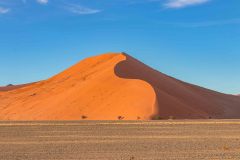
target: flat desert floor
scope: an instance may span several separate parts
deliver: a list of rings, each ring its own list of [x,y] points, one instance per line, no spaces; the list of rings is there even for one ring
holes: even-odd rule
[[[167,121],[66,121],[61,121],[55,122],[51,121],[27,122],[0,122],[0,160],[33,160],[37,159],[66,160],[79,159],[86,160],[90,159],[105,160],[184,160],[240,160],[240,120],[171,120]]]

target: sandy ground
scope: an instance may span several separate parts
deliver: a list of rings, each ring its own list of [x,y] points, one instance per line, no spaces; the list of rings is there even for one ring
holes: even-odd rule
[[[50,160],[61,159],[67,160],[70,159],[81,159],[86,160],[90,159],[107,160],[142,160],[146,159],[159,160],[191,160],[228,160],[226,159],[236,160],[240,160],[240,120],[208,120],[204,121],[200,120],[190,121],[184,121],[68,121],[50,122],[52,121],[40,122],[0,122],[0,159],[7,160],[52,159]]]

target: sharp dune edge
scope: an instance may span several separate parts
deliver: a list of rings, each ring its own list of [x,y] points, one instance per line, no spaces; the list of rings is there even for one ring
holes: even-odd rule
[[[110,53],[86,59],[57,75],[49,79],[42,81],[13,88],[0,87],[0,120],[78,120],[84,117],[91,120],[116,120],[120,116],[127,120],[131,120],[142,119],[147,120],[159,117],[166,119],[173,117],[177,119],[196,119],[217,118],[222,119],[229,118],[231,119],[240,118],[240,98],[237,96],[223,94],[180,81],[157,71],[149,67],[130,56],[123,53]]]

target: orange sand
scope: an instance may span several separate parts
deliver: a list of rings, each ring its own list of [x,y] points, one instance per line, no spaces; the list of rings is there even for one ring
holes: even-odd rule
[[[0,89],[0,120],[78,120],[85,116],[89,119],[94,120],[116,120],[121,115],[125,120],[148,119],[158,116],[165,118],[172,116],[176,118],[240,118],[240,98],[236,96],[223,94],[189,84],[170,77],[154,70],[126,54],[118,53],[110,53],[93,57],[84,60],[61,73],[47,80],[38,82],[17,88],[13,90]]]

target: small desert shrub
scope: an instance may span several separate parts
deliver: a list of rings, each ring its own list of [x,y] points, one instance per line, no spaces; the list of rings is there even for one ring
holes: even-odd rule
[[[231,149],[227,146],[224,146],[223,149],[225,150],[229,150]]]
[[[152,120],[163,120],[164,118],[158,115],[157,115],[153,117]]]
[[[87,119],[87,116],[83,115],[80,117],[83,119]]]
[[[130,160],[134,160],[135,159],[133,155],[131,158],[130,156]]]
[[[123,120],[125,118],[122,116],[118,116],[118,120]]]

